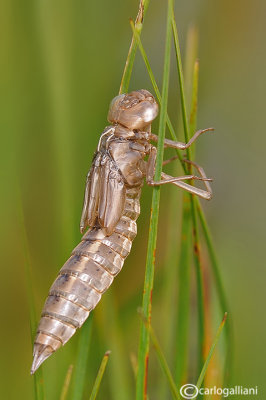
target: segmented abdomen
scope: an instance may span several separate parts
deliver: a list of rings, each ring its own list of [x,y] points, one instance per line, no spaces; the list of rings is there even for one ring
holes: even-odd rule
[[[112,283],[114,277],[121,271],[124,261],[131,249],[132,242],[137,233],[136,219],[138,218],[140,210],[139,201],[141,188],[128,188],[126,192],[126,202],[123,214],[114,231],[110,236],[105,236],[104,229],[95,227],[87,231],[78,245],[73,251],[71,256],[63,266],[57,278],[50,289],[49,295],[44,306],[41,319],[38,328],[35,344],[50,346],[55,351],[62,345],[66,343],[75,332],[77,328],[83,324],[88,317],[90,312],[97,304],[100,300],[102,295]]]

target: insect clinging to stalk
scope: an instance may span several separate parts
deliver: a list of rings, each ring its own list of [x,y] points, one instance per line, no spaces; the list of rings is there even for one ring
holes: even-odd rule
[[[61,269],[58,276],[52,286],[43,309],[34,344],[34,356],[31,373],[35,372],[45,359],[67,342],[76,331],[84,322],[100,300],[102,295],[112,283],[114,277],[121,271],[124,261],[131,249],[132,242],[137,233],[136,221],[140,212],[139,200],[143,183],[145,178],[148,185],[155,186],[171,183],[205,199],[211,199],[212,194],[209,182],[202,168],[191,162],[192,166],[198,171],[200,176],[190,175],[175,177],[162,173],[160,182],[154,181],[156,157],[156,147],[149,142],[156,142],[159,138],[151,132],[151,123],[156,117],[158,113],[158,106],[152,94],[146,90],[139,90],[115,97],[111,103],[108,118],[111,125],[105,128],[100,138],[97,150],[94,156],[91,168],[87,177],[80,229],[82,233],[88,228],[81,241],[73,251],[70,257]],[[196,132],[187,144],[165,139],[165,146],[183,150],[189,147],[202,133],[213,129],[210,128]],[[192,179],[202,180],[207,190],[200,189],[185,182]]]

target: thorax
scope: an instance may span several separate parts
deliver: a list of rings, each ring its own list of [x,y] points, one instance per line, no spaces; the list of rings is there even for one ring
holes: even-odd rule
[[[120,125],[115,125],[110,136],[106,135],[105,144],[106,149],[114,161],[121,172],[125,180],[125,183],[131,186],[136,186],[141,185],[146,171],[146,165],[144,161],[145,156],[149,154],[150,150],[150,145],[148,140],[149,136],[149,132],[130,131],[129,129],[125,128]]]

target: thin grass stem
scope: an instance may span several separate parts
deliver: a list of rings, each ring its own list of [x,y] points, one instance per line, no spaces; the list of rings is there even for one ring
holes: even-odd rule
[[[190,137],[193,135],[196,130],[197,126],[197,120],[198,100],[198,91],[199,71],[199,59],[194,62],[192,85],[192,93],[191,104],[189,121]],[[192,159],[195,159],[195,151],[196,147],[194,145],[192,149],[191,148],[191,153]]]
[[[147,70],[152,84],[159,104],[161,107],[161,104],[162,98],[154,75],[146,53],[143,46],[138,33],[134,26],[134,24],[132,20],[130,22],[133,33],[134,34],[141,54]],[[176,140],[176,136],[173,125],[172,124],[168,115],[167,113],[166,120],[166,121],[168,128],[173,140]],[[180,161],[182,161],[182,157],[181,152],[177,149],[176,148],[176,152]],[[183,164],[183,168],[186,169],[186,165]]]
[[[69,388],[72,374],[73,370],[73,365],[70,365],[67,371],[64,383],[62,389],[61,395],[60,396],[60,400],[66,400],[67,398]]]
[[[24,258],[24,266],[26,281],[26,290],[29,310],[30,318],[30,329],[32,348],[33,348],[36,329],[37,324],[35,306],[35,302],[33,288],[32,268],[28,237],[26,229],[23,207],[21,193],[21,192],[19,187],[17,183],[18,214],[18,218],[20,222],[21,235],[22,239]],[[38,400],[45,400],[44,386],[43,373],[42,365],[34,375],[33,374],[35,399]]]
[[[78,348],[77,359],[74,371],[73,383],[72,394],[72,398],[75,400],[81,400],[83,397],[84,388],[86,377],[86,373],[88,358],[90,343],[92,328],[92,321],[93,319],[91,314],[88,319],[84,324],[82,330],[80,331],[80,335]]]
[[[95,400],[99,391],[100,386],[105,369],[111,352],[109,351],[107,351],[104,356],[101,363],[97,376],[94,383],[90,398],[90,400]]]
[[[174,399],[182,400],[181,399],[177,387],[175,384],[174,379],[171,372],[166,359],[164,355],[158,340],[154,331],[152,327],[145,318],[142,312],[142,310],[139,310],[139,313],[146,328],[149,333],[151,340],[157,356],[162,369],[165,375],[169,385],[173,398]]]
[[[197,209],[203,232],[207,246],[211,264],[219,302],[221,311],[224,313],[225,311],[230,317],[230,311],[224,289],[223,284],[221,277],[219,265],[216,254],[214,249],[210,231],[208,226],[203,212],[200,204],[198,201],[197,205]],[[233,358],[233,334],[231,320],[229,320],[225,327],[226,341],[227,348],[224,372],[224,383],[225,387],[228,382],[230,375],[230,371],[232,366]]]
[[[222,321],[217,331],[212,345],[207,356],[200,374],[196,384],[196,386],[198,390],[200,389],[204,379],[208,366],[212,357],[214,351],[218,342],[223,329],[227,318],[227,313],[225,313]]]
[[[204,323],[205,318],[204,315],[204,293],[201,261],[200,254],[199,238],[199,234],[196,211],[196,206],[194,196],[190,195],[191,202],[191,206],[193,242],[193,248],[194,260],[196,268],[197,289],[198,309],[198,340],[199,346],[198,361],[198,365],[199,371],[202,367],[204,358],[205,330]],[[190,129],[188,122],[187,115],[185,95],[185,88],[179,42],[175,19],[173,9],[172,10],[172,25],[174,40],[178,73],[179,79],[180,89],[181,105],[183,121],[185,141],[188,142]],[[191,158],[191,152],[189,147],[187,150],[187,157],[189,161]]]
[[[126,93],[128,90],[132,72],[134,62],[137,48],[137,45],[136,40],[134,35],[133,34],[129,50],[124,69],[120,86],[119,93],[119,94]],[[150,0],[140,0],[138,12],[135,22],[135,28],[139,35],[140,35],[143,27],[143,22],[144,16],[147,10],[149,3]]]
[[[190,199],[188,194],[184,192],[183,196],[182,217],[181,238],[180,255],[179,259],[178,292],[177,315],[176,318],[177,323],[176,334],[176,344],[177,348],[176,363],[176,383],[179,388],[182,382],[186,379],[188,362],[188,349],[189,327],[190,294],[190,263],[191,241],[190,242],[191,234],[191,222]]]
[[[198,30],[194,25],[190,25],[188,29],[186,40],[184,63],[183,62],[184,67],[185,89],[187,104],[190,105],[194,102],[192,98],[194,89],[193,90],[194,80],[190,78],[193,76],[195,64],[195,60],[197,59],[198,53],[198,44],[199,40],[198,35]],[[191,113],[191,107],[189,111]]]
[[[154,276],[154,270],[156,246],[159,211],[160,191],[160,187],[155,187],[153,190],[149,234],[147,254],[144,287],[142,308],[144,316],[150,325],[151,318],[152,294]],[[173,6],[173,0],[168,0],[168,7],[165,48],[164,67],[163,75],[162,96],[161,109],[159,123],[158,143],[157,150],[157,157],[155,173],[155,179],[156,181],[160,180],[161,176],[163,157],[167,110],[168,90],[170,70],[171,36],[171,10]],[[149,334],[144,324],[142,322],[138,360],[138,371],[136,389],[136,400],[147,399],[147,380],[148,370],[149,348]]]
[[[212,240],[210,235],[209,228],[200,203],[198,198],[195,199],[197,211],[204,235],[210,257],[211,265],[214,274],[215,284],[216,284],[219,301],[222,311],[228,310],[228,307],[226,297],[221,278],[219,264],[215,252]],[[151,67],[146,53],[140,39],[137,35],[136,31],[133,26],[133,31],[138,39],[138,44],[143,60],[145,64],[152,84],[159,104],[161,104],[161,96]],[[226,326],[228,349],[227,354],[231,353],[232,345],[232,330],[229,322]],[[167,124],[172,140],[178,140],[176,135],[172,123],[167,115]],[[227,360],[226,376],[230,375],[229,374],[229,369],[232,361],[228,355]],[[182,167],[185,173],[188,174],[187,166],[182,162]],[[181,161],[182,157],[179,152],[177,152]]]
[[[181,107],[182,113],[183,124],[185,140],[188,142],[190,137],[189,136],[189,131],[187,115],[185,96],[185,88],[183,72],[182,65],[180,49],[178,36],[174,15],[174,10],[172,10],[172,25],[174,40],[176,55],[177,67],[179,80],[180,88]],[[188,160],[190,156],[190,148],[188,148],[187,150]]]
[[[128,367],[126,362],[127,350],[125,348],[123,331],[119,323],[119,319],[116,301],[113,291],[111,290],[105,294],[103,307],[102,308],[102,316],[104,325],[100,327],[106,346],[112,343],[112,358],[108,370],[108,378],[111,396],[117,400],[122,400],[126,399],[129,400],[133,397],[131,384],[128,374]],[[105,326],[108,326],[108,330],[106,330]],[[119,386],[119,392],[117,389]]]
[[[190,274],[191,232],[191,214],[190,197],[188,193],[184,192],[183,196],[182,217],[181,240],[179,264],[178,297],[177,316],[176,320],[177,322],[177,346],[176,369],[176,382],[178,387],[187,380],[188,368],[188,349],[189,327],[190,293]],[[186,70],[187,72],[184,83],[186,90],[186,92],[192,100],[191,112],[189,125],[190,133],[190,138],[193,132],[192,130],[192,126],[196,127],[197,102],[198,82],[198,74],[193,76],[192,83],[191,80],[189,71],[193,68],[191,64],[195,63],[194,62],[196,36],[189,31],[186,47]],[[190,89],[191,93],[188,92]]]
[[[211,263],[211,267],[213,271],[216,286],[220,305],[223,312],[226,310],[228,311],[228,306],[226,297],[221,277],[219,264],[216,256],[208,225],[198,198],[195,199],[197,211],[206,242]],[[153,73],[147,55],[141,42],[138,36],[138,43],[139,47],[143,60],[145,64],[159,104],[161,104],[161,96]],[[229,369],[232,361],[231,360],[230,355],[232,348],[232,329],[230,323],[228,323],[225,328],[227,333],[228,351],[226,372],[226,376],[230,375],[229,374]],[[168,116],[167,117],[167,124],[172,139],[177,141],[177,137],[172,124]],[[185,173],[188,174],[187,166],[182,162],[182,167]],[[182,159],[180,152],[177,152],[181,161]],[[137,36],[136,30],[133,30],[136,36]]]
[[[198,368],[201,369],[204,361],[205,332],[205,326],[204,322],[205,320],[204,297],[204,291],[202,271],[202,267],[200,255],[199,237],[199,233],[196,213],[195,202],[191,200],[191,207],[192,221],[193,229],[192,227],[194,247],[193,248],[194,260],[196,268],[197,291],[198,305],[198,342],[199,346],[198,359]]]
[[[196,130],[197,122],[198,99],[198,91],[199,71],[199,60],[196,60],[194,64],[193,74],[192,93],[191,108],[189,122],[190,134],[190,138]]]

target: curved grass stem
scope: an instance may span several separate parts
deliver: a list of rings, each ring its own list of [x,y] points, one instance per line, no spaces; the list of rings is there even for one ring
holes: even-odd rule
[[[126,93],[128,90],[129,85],[136,53],[137,47],[137,43],[134,35],[133,34],[130,46],[125,65],[120,86],[119,93],[119,94]],[[143,20],[148,7],[149,3],[150,0],[140,0],[138,12],[135,22],[134,26],[139,35],[140,35],[143,27]]]
[[[150,78],[152,84],[159,104],[161,106],[162,99],[159,88],[156,82],[156,80],[150,65],[148,58],[141,41],[140,39],[140,35],[139,34],[135,28],[133,21],[131,20],[130,22],[133,33],[135,37],[144,62]],[[174,141],[175,139],[176,141],[176,136],[174,128],[172,124],[168,115],[167,113],[166,118],[166,122],[170,133]],[[177,149],[176,148],[176,152],[180,161],[182,161],[182,157],[181,152]],[[185,171],[187,171],[186,166],[185,164],[182,164]]]

